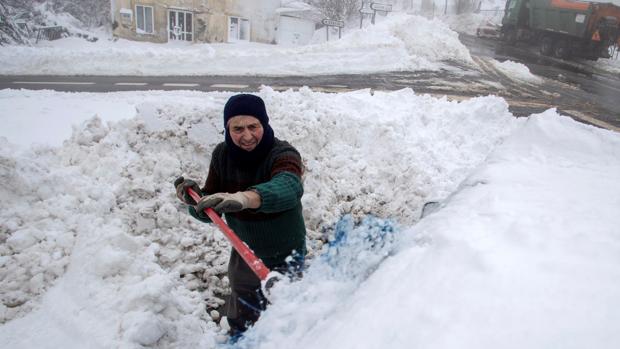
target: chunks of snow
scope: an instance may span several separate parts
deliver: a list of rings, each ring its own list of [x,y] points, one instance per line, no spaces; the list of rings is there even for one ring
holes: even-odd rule
[[[14,232],[6,240],[7,246],[17,253],[21,252],[32,246],[39,241],[36,235],[38,235],[36,230],[32,228],[24,228],[26,229],[21,229]]]
[[[157,343],[160,338],[166,334],[166,326],[155,313],[147,311],[142,312],[132,311],[124,314],[121,325],[121,329],[124,338],[131,342],[146,346],[151,346]]]

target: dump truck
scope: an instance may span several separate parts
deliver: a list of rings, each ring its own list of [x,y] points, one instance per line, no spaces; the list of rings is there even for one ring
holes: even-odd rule
[[[508,0],[506,6],[501,29],[500,37],[504,42],[513,45],[519,42],[527,42],[538,46],[541,54],[566,59],[573,57],[578,57],[593,60],[600,58],[612,58],[620,45],[620,7],[609,3],[601,3],[570,0]]]

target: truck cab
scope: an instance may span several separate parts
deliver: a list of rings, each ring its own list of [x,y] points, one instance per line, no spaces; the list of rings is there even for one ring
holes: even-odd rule
[[[505,12],[504,16],[502,20],[502,26],[516,26],[519,18],[520,12],[523,6],[521,7],[523,0],[507,0],[505,7]]]
[[[513,45],[518,41],[539,45],[541,54],[564,59],[574,56],[595,60],[601,57],[606,58],[613,56],[617,48],[615,44],[619,41],[620,23],[620,7],[609,3],[588,2],[579,0],[507,0],[502,25],[500,37],[506,43]]]
[[[529,0],[508,0],[506,3],[504,16],[502,20],[502,38],[509,43],[513,43],[518,39],[519,33],[519,28],[527,28],[529,25],[529,18],[530,14],[529,5]]]

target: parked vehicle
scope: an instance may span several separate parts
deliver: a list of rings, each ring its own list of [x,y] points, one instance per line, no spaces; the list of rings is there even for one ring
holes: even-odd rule
[[[579,57],[594,60],[601,58],[609,58],[613,56],[618,46],[620,29],[620,7],[609,3],[601,3],[567,0],[507,0],[505,14],[502,20],[501,37],[506,43],[513,44],[519,41],[528,42],[539,46],[542,55],[551,55],[561,58]]]

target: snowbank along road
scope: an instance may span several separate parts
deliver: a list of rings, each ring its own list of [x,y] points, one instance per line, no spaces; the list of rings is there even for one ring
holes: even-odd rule
[[[497,95],[506,99],[514,116],[525,116],[553,108],[580,121],[616,131],[620,130],[620,108],[613,97],[620,95],[620,77],[610,73],[598,71],[590,66],[558,60],[547,57],[542,58],[536,53],[524,48],[507,48],[493,40],[461,35],[460,39],[468,47],[477,66],[473,67],[455,61],[451,68],[438,71],[396,72],[368,74],[352,74],[305,76],[168,76],[164,77],[132,76],[0,76],[0,88],[52,89],[59,91],[84,92],[98,92],[148,90],[256,91],[264,84],[280,91],[308,86],[314,91],[329,92],[341,92],[368,88],[387,91],[411,87],[416,93],[445,96],[449,99],[456,100],[485,95]],[[524,63],[534,74],[518,71],[523,68],[512,61]]]

